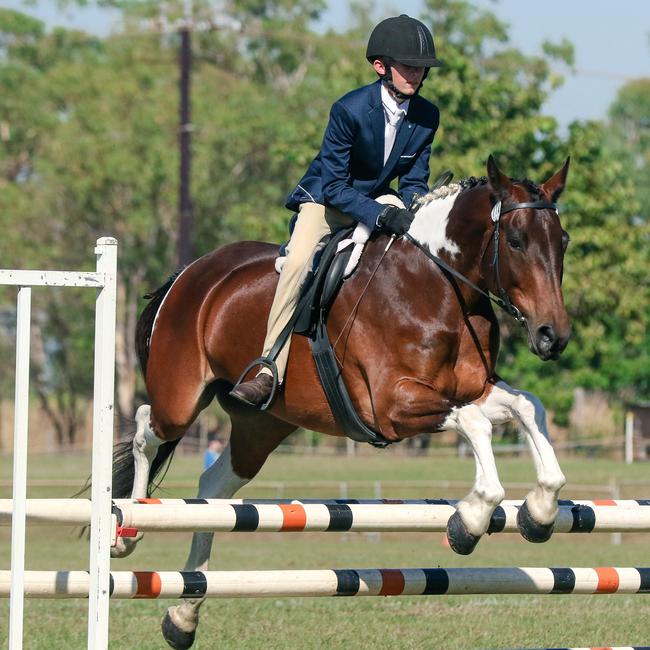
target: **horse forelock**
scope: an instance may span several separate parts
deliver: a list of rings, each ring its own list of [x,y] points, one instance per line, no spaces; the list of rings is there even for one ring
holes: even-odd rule
[[[415,217],[408,233],[421,244],[427,247],[432,254],[437,254],[443,250],[454,255],[460,253],[460,247],[447,235],[447,227],[450,213],[462,189],[462,185],[457,183],[438,188],[428,194],[418,198],[414,208]]]

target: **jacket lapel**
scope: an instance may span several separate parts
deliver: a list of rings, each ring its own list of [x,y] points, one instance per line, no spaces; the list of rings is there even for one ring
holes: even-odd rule
[[[385,121],[383,107],[381,100],[381,82],[377,81],[371,88],[371,93],[369,99],[370,108],[369,115],[372,127],[376,160],[383,161],[384,152],[385,130]]]

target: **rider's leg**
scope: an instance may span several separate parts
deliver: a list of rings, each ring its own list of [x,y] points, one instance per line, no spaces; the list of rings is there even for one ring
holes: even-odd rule
[[[324,236],[354,222],[352,218],[337,210],[314,203],[301,204],[295,227],[287,247],[286,259],[280,275],[267,323],[267,333],[263,348],[263,356],[267,356],[282,331],[295,311],[301,287],[310,269],[314,253],[318,243]],[[231,395],[248,404],[258,406],[269,398],[272,387],[270,370],[263,368],[253,380],[241,384],[232,391]],[[283,378],[288,359],[290,338],[275,359],[280,382]]]

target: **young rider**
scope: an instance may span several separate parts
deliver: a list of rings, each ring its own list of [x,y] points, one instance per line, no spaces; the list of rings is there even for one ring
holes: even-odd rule
[[[431,31],[421,22],[404,14],[381,21],[372,31],[365,55],[380,78],[374,83],[354,90],[334,103],[319,153],[287,200],[286,206],[298,215],[291,237],[268,320],[263,352],[265,358],[295,310],[301,287],[309,271],[314,251],[322,236],[360,222],[373,229],[400,236],[407,232],[414,216],[406,207],[411,205],[414,195],[428,192],[429,162],[432,141],[439,123],[439,109],[417,94],[430,68],[439,66]],[[235,387],[230,395],[249,405],[260,406],[269,398],[273,385],[272,372],[264,366],[255,378]],[[276,358],[279,381],[283,379],[289,352],[290,338]],[[391,192],[390,183],[398,177],[398,195]]]

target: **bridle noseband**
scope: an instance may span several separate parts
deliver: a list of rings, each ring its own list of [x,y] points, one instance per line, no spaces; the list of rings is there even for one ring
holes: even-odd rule
[[[494,227],[491,239],[494,245],[494,255],[492,263],[495,270],[495,276],[497,291],[499,295],[495,298],[426,249],[426,248],[408,233],[403,236],[410,241],[443,270],[460,280],[501,308],[523,326],[527,326],[526,318],[517,307],[513,304],[501,283],[499,268],[499,245],[501,216],[509,212],[520,209],[552,209],[558,213],[557,203],[543,201],[525,202],[510,204],[504,209],[500,200],[496,202],[491,212],[491,217]]]

